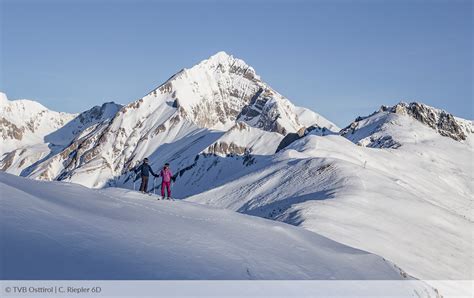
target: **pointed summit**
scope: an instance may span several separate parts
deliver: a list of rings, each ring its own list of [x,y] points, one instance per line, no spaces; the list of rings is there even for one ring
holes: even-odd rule
[[[296,107],[287,99],[261,80],[253,68],[244,61],[225,52],[221,51],[202,61],[189,69],[185,69],[173,76],[165,83],[148,95],[155,97],[163,97],[183,109],[193,122],[199,126],[212,129],[227,130],[235,124],[237,120],[243,121],[254,127],[269,131],[277,132],[284,135],[289,132],[295,132],[302,127],[306,127],[316,124],[320,126],[338,130],[336,126],[319,115],[305,109]]]
[[[194,66],[190,69],[185,71],[197,71],[210,70],[222,73],[229,72],[237,74],[242,75],[246,74],[248,78],[255,79],[260,81],[260,77],[256,73],[254,69],[250,66],[243,60],[235,57],[223,51],[220,51],[206,59]]]
[[[220,51],[206,59],[197,64],[199,65],[206,64],[206,65],[233,64],[238,60],[239,64],[244,64],[248,66],[243,60],[236,58],[232,55],[224,51]]]
[[[253,68],[243,61],[224,52],[219,52],[188,69],[183,69],[143,97],[122,107],[113,104],[92,108],[89,112],[78,115],[78,120],[62,127],[58,133],[50,134],[46,141],[59,146],[62,151],[42,162],[31,167],[29,177],[41,179],[54,179],[77,182],[92,187],[102,187],[113,177],[118,177],[144,157],[149,156],[165,144],[187,144],[184,139],[192,141],[195,136],[204,134],[210,130],[215,131],[226,132],[240,122],[244,123],[248,130],[232,133],[218,142],[215,138],[219,135],[210,133],[209,137],[196,139],[200,146],[189,146],[190,150],[189,155],[184,154],[178,158],[177,151],[170,150],[167,159],[177,158],[185,164],[192,163],[196,154],[216,142],[223,147],[227,146],[231,148],[219,150],[228,154],[240,154],[252,151],[262,154],[275,151],[269,144],[276,143],[286,134],[313,125],[333,129],[334,125],[316,113],[296,106],[260,79]],[[101,173],[86,181],[82,178],[96,171]],[[5,164],[10,167],[9,158]],[[37,143],[45,143],[43,138]]]
[[[224,51],[220,51],[215,54],[211,56],[206,60],[211,61],[223,61],[231,59],[235,59],[234,58],[233,56],[229,54]]]

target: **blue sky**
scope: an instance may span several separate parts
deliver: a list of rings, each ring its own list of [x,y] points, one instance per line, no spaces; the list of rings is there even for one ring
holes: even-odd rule
[[[79,1],[1,0],[1,67],[0,88],[10,99],[25,98],[37,100],[53,110],[79,112],[106,101],[127,103],[141,97],[180,69],[191,66],[221,50],[243,59],[255,68],[265,81],[296,104],[310,108],[342,126],[346,125],[357,116],[370,113],[381,105],[414,100],[445,109],[458,116],[473,119],[473,81],[472,66],[473,12],[472,1],[367,1],[130,1]]]

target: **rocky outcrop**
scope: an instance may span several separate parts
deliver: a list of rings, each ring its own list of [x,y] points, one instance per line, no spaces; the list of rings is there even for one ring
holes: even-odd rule
[[[22,140],[25,129],[25,127],[19,127],[13,123],[2,117],[0,117],[0,133],[3,140],[9,139]]]
[[[245,106],[238,117],[239,121],[243,121],[254,124],[252,126],[271,132],[277,132],[285,136],[288,132],[287,129],[279,123],[279,120],[282,116],[277,101],[272,97],[276,95],[270,90],[263,90],[261,87],[253,97],[249,105]]]
[[[362,117],[358,117],[349,125],[338,133],[359,145],[374,148],[391,148],[395,149],[402,146],[400,132],[404,137],[407,142],[416,142],[417,138],[414,133],[400,126],[406,125],[409,118],[411,118],[434,130],[440,135],[461,142],[466,140],[469,134],[473,133],[474,127],[472,121],[457,118],[445,111],[428,106],[424,104],[415,102],[409,103],[401,102],[394,106],[383,106],[377,111],[368,116]]]
[[[381,111],[387,111],[398,114],[406,114],[437,131],[440,135],[452,138],[457,141],[465,140],[467,136],[464,132],[460,124],[456,120],[453,115],[443,110],[436,109],[421,103],[413,102],[409,104],[402,102],[392,107],[381,106]]]
[[[217,142],[207,148],[206,153],[224,156],[241,155],[247,154],[250,153],[250,149],[247,148],[242,146],[239,146],[232,142],[231,143],[221,142]]]
[[[0,168],[2,171],[6,171],[12,165],[17,152],[17,150],[15,150],[5,154],[0,162]]]
[[[392,136],[385,135],[387,136],[383,136],[377,137],[371,136],[368,143],[364,145],[367,147],[374,148],[389,148],[396,149],[400,147],[401,145],[400,143],[394,140]],[[362,145],[361,141],[360,143],[359,141],[358,145]]]
[[[322,128],[318,126],[311,126],[307,128],[303,127],[299,129],[296,133],[288,133],[282,140],[278,146],[275,153],[277,153],[287,147],[292,143],[302,138],[310,133],[323,136],[328,134],[331,132],[326,128],[324,127]]]

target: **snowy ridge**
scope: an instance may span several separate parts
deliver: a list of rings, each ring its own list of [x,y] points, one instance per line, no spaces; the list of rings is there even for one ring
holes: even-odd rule
[[[348,247],[311,232],[280,223],[243,215],[229,211],[210,208],[185,202],[156,201],[150,196],[118,189],[93,190],[72,184],[35,181],[0,173],[0,186],[5,195],[0,198],[3,214],[1,221],[2,227],[2,279],[334,279],[382,279],[399,280],[409,278],[402,270],[378,256]],[[413,289],[411,284],[407,284],[407,295],[421,289],[437,296],[431,287]]]
[[[411,275],[424,279],[473,279],[471,270],[473,263],[471,233],[474,227],[472,213],[473,174],[472,164],[464,162],[472,157],[472,147],[442,136],[419,122],[413,121],[433,134],[431,141],[423,144],[406,144],[396,150],[384,150],[361,147],[338,135],[323,136],[309,135],[295,142],[272,158],[260,161],[238,175],[231,176],[225,183],[186,199],[192,201],[282,221],[301,226],[343,243],[379,254],[401,266]]]
[[[378,148],[397,148],[401,146],[405,143],[412,143],[423,142],[431,139],[435,133],[465,143],[470,143],[474,132],[474,123],[471,121],[455,117],[445,111],[438,109],[419,103],[413,102],[409,104],[402,102],[392,107],[382,106],[380,110],[366,117],[359,117],[347,127],[341,130],[340,134],[352,141],[362,146]],[[429,128],[433,131],[431,133],[425,128]]]

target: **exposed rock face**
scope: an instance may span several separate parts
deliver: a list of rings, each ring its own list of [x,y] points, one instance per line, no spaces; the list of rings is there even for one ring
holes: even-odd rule
[[[409,132],[397,127],[405,125],[410,125],[403,117],[411,118],[436,131],[439,135],[447,137],[457,141],[465,141],[469,134],[473,134],[474,126],[472,121],[457,118],[445,111],[431,107],[421,103],[413,102],[409,104],[402,102],[394,106],[383,106],[377,111],[368,116],[358,118],[348,126],[340,131],[340,135],[344,136],[359,145],[374,148],[398,148],[402,145],[400,133],[404,134],[408,141],[416,142],[417,138],[415,131]]]
[[[282,116],[280,109],[276,100],[273,99],[275,95],[271,90],[265,90],[260,88],[254,95],[248,105],[243,108],[238,118],[241,121],[252,123],[256,127],[268,131],[277,132],[285,136],[288,132],[287,130],[281,123],[280,125],[279,120]]]
[[[458,141],[465,140],[466,136],[461,126],[456,120],[453,115],[443,110],[436,109],[425,105],[421,103],[413,102],[409,104],[403,102],[391,107],[382,106],[380,110],[400,114],[407,114],[424,124],[427,125],[435,130],[440,134]]]
[[[22,140],[24,131],[25,131],[25,127],[21,127],[21,128],[17,126],[13,123],[2,117],[0,119],[0,132],[3,140],[7,139],[11,139]]]
[[[292,143],[302,138],[310,133],[323,136],[323,135],[332,134],[329,130],[324,127],[322,128],[318,126],[311,126],[307,128],[303,127],[299,129],[296,133],[288,133],[282,140],[278,146],[275,153],[277,153],[288,146]]]
[[[276,150],[276,154],[277,153],[288,146],[295,141],[301,138],[303,136],[301,136],[297,133],[288,133],[283,139],[278,146]]]
[[[359,121],[364,119],[365,118],[357,117],[356,120],[351,123],[351,124],[344,128],[339,132],[341,134],[339,135],[345,136],[350,134],[354,134],[359,125]]]
[[[242,155],[251,153],[251,150],[245,147],[239,146],[232,142],[229,144],[225,142],[217,142],[207,148],[207,152],[211,154],[222,155]]]
[[[12,164],[14,160],[15,156],[17,152],[16,150],[14,151],[12,151],[6,154],[0,162],[0,166],[2,171],[6,171]]]
[[[249,126],[243,122],[238,122],[228,131],[249,131]]]
[[[234,126],[227,131],[224,135],[215,142],[206,148],[203,152],[205,154],[209,154],[221,156],[246,156],[250,159],[254,154],[259,155],[267,155],[273,153],[272,149],[278,144],[282,137],[281,135],[275,132],[267,132],[248,125],[244,122],[237,122]]]
[[[265,130],[285,134],[292,131],[296,131],[299,127],[320,123],[334,125],[315,113],[306,111],[313,114],[310,124],[299,119],[297,108],[285,98],[261,80],[253,68],[243,61],[223,52],[219,53],[191,68],[182,70],[156,89],[148,94],[148,96],[169,98],[171,107],[181,107],[188,113],[190,120],[199,126],[211,129],[227,130],[238,121],[245,122],[251,126]]]
[[[385,136],[375,137],[371,136],[369,140],[371,141],[364,146],[374,148],[389,148],[396,149],[400,147],[401,145],[400,143],[394,140],[392,136]],[[358,145],[362,145],[362,142],[359,142]]]
[[[190,69],[184,69],[173,76],[167,81],[149,94],[155,97],[166,96],[173,100],[171,104],[172,107],[183,107],[189,114],[193,122],[201,127],[222,129],[230,127],[235,121],[241,110],[250,100],[255,92],[257,91],[260,80],[253,69],[240,59],[236,59],[222,52],[220,52]]]

